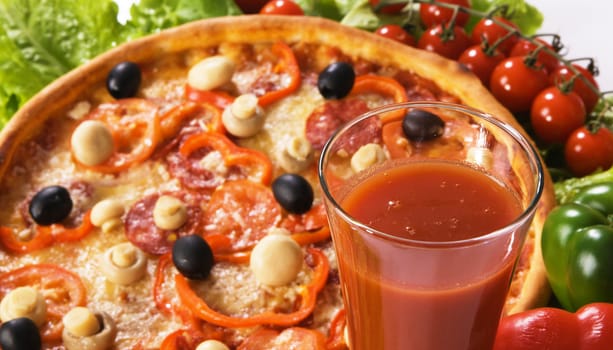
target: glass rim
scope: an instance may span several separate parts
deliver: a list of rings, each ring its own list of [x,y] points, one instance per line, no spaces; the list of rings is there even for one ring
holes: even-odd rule
[[[333,210],[341,216],[343,220],[371,235],[390,241],[407,245],[437,248],[446,248],[473,245],[490,240],[502,235],[525,222],[535,212],[544,188],[544,172],[542,163],[538,152],[531,142],[515,128],[489,114],[468,106],[445,102],[404,102],[390,104],[375,108],[359,116],[337,129],[325,143],[318,161],[318,178],[324,195],[333,206]],[[450,241],[433,241],[419,240],[396,236],[376,229],[356,219],[346,212],[331,193],[324,175],[324,164],[330,153],[332,145],[342,134],[355,125],[372,116],[403,108],[441,108],[471,115],[484,121],[500,129],[520,145],[522,151],[526,154],[532,169],[536,171],[536,180],[534,194],[527,207],[510,223],[496,230],[486,234],[470,238]]]

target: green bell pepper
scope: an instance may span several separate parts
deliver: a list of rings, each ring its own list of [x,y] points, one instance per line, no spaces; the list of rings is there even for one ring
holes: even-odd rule
[[[558,206],[551,211],[544,224],[542,232],[542,253],[549,281],[553,291],[562,306],[567,310],[574,311],[589,303],[598,302],[613,302],[613,182],[607,182],[586,187],[577,193],[571,202]]]

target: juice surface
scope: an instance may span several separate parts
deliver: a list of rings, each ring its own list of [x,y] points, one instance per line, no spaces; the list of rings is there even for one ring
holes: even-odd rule
[[[490,247],[448,249],[444,248],[412,248],[403,250],[340,224],[334,229],[340,271],[343,282],[343,294],[350,322],[349,329],[352,350],[373,349],[391,350],[400,349],[423,350],[473,349],[484,350],[491,348],[506,295],[514,261],[504,256],[508,239],[499,239]],[[385,233],[422,241],[455,241],[487,234],[511,223],[522,212],[519,202],[511,192],[495,180],[475,169],[457,163],[439,162],[419,162],[381,170],[357,185],[341,202],[343,209],[354,218]],[[429,281],[426,286],[412,285],[413,281]]]
[[[346,212],[361,222],[381,231],[396,236],[425,241],[455,241],[480,236],[491,232],[512,222],[521,212],[518,202],[511,192],[493,179],[477,170],[457,163],[437,162],[420,162],[413,164],[409,164],[384,170],[366,179],[351,191],[343,201],[342,206]]]

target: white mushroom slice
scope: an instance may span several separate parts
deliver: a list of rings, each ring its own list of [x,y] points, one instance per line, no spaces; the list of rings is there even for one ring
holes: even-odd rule
[[[355,152],[350,161],[351,167],[355,172],[359,172],[366,169],[371,166],[379,163],[384,161],[387,158],[383,149],[379,144],[370,143],[361,147]]]
[[[286,172],[297,173],[307,168],[313,161],[313,151],[311,143],[304,137],[297,136],[291,139],[286,148],[283,150],[278,158],[279,164]]]
[[[121,225],[121,218],[125,211],[124,205],[118,201],[113,199],[106,199],[95,204],[91,211],[90,220],[94,226],[102,228],[102,232],[110,232]]]
[[[114,150],[114,144],[111,132],[105,124],[99,121],[91,120],[87,120],[79,124],[71,136],[71,146],[72,152],[77,161],[85,165],[94,166],[102,163],[108,159],[112,154]]]
[[[80,101],[67,113],[68,117],[69,117],[75,120],[80,120],[88,114],[91,109],[91,105],[89,102],[85,101]]]
[[[67,313],[63,318],[64,328],[62,334],[62,339],[66,350],[105,350],[113,347],[115,338],[117,333],[117,329],[114,320],[107,314],[103,312],[95,313],[83,307],[76,307]]]
[[[471,163],[476,164],[482,167],[486,170],[492,170],[494,162],[492,152],[488,148],[476,147],[471,147],[467,153],[466,160]]]
[[[35,288],[27,286],[19,287],[11,291],[4,297],[0,303],[0,319],[3,323],[16,318],[25,317],[30,318],[36,325],[41,326],[44,322],[46,318],[46,303],[42,294]]]
[[[229,347],[223,343],[219,341],[210,339],[212,340],[206,340],[198,345],[195,350],[229,350]]]
[[[155,225],[160,228],[166,230],[175,230],[184,225],[188,218],[187,208],[184,202],[175,197],[167,195],[162,195],[157,200],[153,209],[153,217]]]
[[[193,87],[200,90],[211,90],[222,86],[230,82],[235,71],[235,65],[232,60],[224,56],[212,56],[202,60],[191,67],[188,73],[188,84]]]
[[[230,134],[239,137],[249,137],[258,133],[262,128],[265,120],[263,111],[258,104],[258,98],[253,94],[244,94],[237,97],[232,104],[225,109],[222,115],[222,121],[225,128]]]
[[[110,248],[101,256],[100,266],[101,270],[108,280],[114,283],[122,285],[128,285],[142,278],[146,274],[147,259],[144,253],[129,242],[125,242]]]
[[[279,234],[273,234],[266,236],[258,242],[252,251],[250,258],[250,267],[257,281],[262,284],[269,286],[281,286],[286,285],[293,281],[301,270],[303,265],[303,252],[301,248],[290,236]]]

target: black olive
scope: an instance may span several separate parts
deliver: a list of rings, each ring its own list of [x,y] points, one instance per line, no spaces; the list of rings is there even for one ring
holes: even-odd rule
[[[275,198],[281,205],[287,211],[294,214],[303,214],[311,209],[314,197],[313,189],[308,181],[300,175],[294,174],[284,174],[275,179],[272,184],[272,190]]]
[[[175,266],[180,273],[189,279],[198,280],[202,280],[207,278],[211,270],[214,263],[213,254],[211,249],[207,242],[199,235],[190,235],[179,238],[174,244],[172,250],[172,259]]]
[[[29,212],[32,218],[37,224],[45,226],[61,222],[69,216],[73,206],[73,202],[67,189],[61,186],[49,186],[42,189],[32,197],[29,207]]]
[[[40,350],[42,347],[42,342],[38,327],[36,325],[31,319],[25,317],[21,317],[4,322],[0,327],[0,347],[4,350]]]
[[[116,99],[132,97],[136,95],[141,81],[141,71],[138,65],[132,62],[126,61],[118,64],[111,70],[107,77],[107,88],[110,94]]]
[[[426,141],[442,136],[444,129],[444,121],[439,116],[427,111],[419,109],[411,109],[405,116],[402,123],[402,128],[407,138],[413,141]]]
[[[353,87],[355,79],[355,73],[352,66],[350,64],[343,62],[336,62],[327,66],[318,76],[318,89],[322,96],[327,99],[340,99],[348,95]]]

